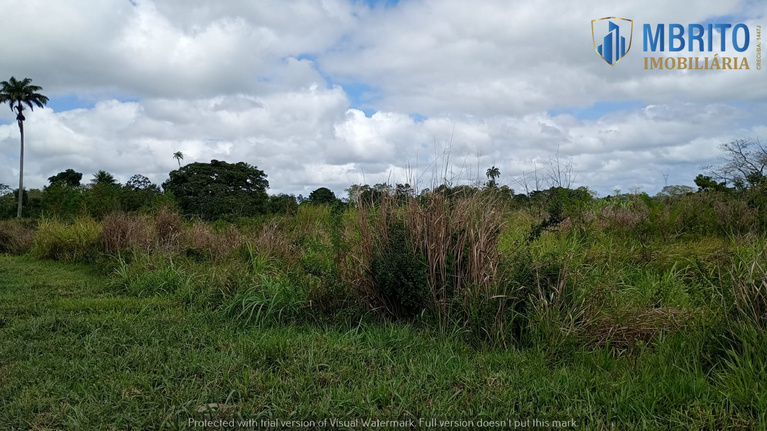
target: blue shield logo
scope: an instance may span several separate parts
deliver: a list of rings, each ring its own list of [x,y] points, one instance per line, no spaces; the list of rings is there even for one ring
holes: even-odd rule
[[[604,18],[592,20],[592,38],[595,50],[606,62],[612,66],[622,59],[629,52],[633,36],[633,21],[629,19],[613,17]]]

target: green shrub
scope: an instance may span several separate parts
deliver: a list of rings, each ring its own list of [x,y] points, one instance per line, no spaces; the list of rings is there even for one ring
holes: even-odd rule
[[[392,221],[388,228],[387,237],[384,241],[377,243],[373,253],[371,265],[371,275],[373,283],[389,311],[393,315],[400,318],[412,318],[421,313],[426,307],[429,297],[429,290],[426,261],[423,255],[415,251],[407,239],[407,229],[403,222]]]

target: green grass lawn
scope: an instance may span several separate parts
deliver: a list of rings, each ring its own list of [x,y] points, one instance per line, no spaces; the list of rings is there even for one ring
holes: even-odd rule
[[[692,329],[628,353],[604,348],[588,350],[583,346],[553,353],[544,347],[515,349],[476,347],[458,336],[440,335],[424,325],[388,323],[364,320],[360,325],[237,323],[220,312],[189,304],[170,294],[130,296],[113,287],[108,276],[94,266],[0,255],[0,429],[165,429],[190,428],[190,420],[252,420],[250,429],[272,428],[276,421],[328,421],[326,428],[365,428],[365,420],[400,421],[379,423],[384,429],[412,421],[416,429],[425,429],[442,421],[505,421],[506,428],[543,428],[559,424],[579,429],[765,429],[764,362],[764,349],[712,358],[709,337]]]

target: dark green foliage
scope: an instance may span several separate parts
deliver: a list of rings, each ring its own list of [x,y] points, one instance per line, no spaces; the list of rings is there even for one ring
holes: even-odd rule
[[[103,170],[101,170],[94,174],[90,184],[99,185],[116,185],[117,182],[113,175]]]
[[[48,97],[38,93],[43,88],[36,85],[32,85],[30,77],[19,80],[12,76],[9,80],[0,82],[0,103],[8,103],[10,107],[17,115],[17,120],[21,122],[26,120],[21,111],[26,110],[25,105],[32,111],[36,105],[41,108],[48,102]]]
[[[44,205],[43,201],[45,195],[43,191],[36,189],[25,189],[22,195],[22,202],[24,209],[24,218],[38,218],[44,211]],[[6,219],[15,217],[17,213],[18,195],[18,189],[13,189],[12,192],[0,196],[0,219]]]
[[[9,192],[0,195],[0,219],[5,219],[13,217],[16,213],[17,203],[17,191],[8,188]]]
[[[408,197],[415,197],[415,191],[410,184],[396,184],[393,188],[390,184],[380,183],[373,186],[366,185],[352,185],[346,190],[349,197],[349,203],[355,205],[358,203],[363,203],[367,205],[378,205],[384,198],[394,196],[399,203],[404,203]]]
[[[706,176],[702,174],[699,174],[694,181],[698,187],[698,191],[704,192],[707,191],[721,191],[723,192],[728,190],[725,182],[720,183],[714,180],[710,176]]]
[[[496,178],[500,176],[500,171],[497,167],[493,166],[492,167],[487,169],[486,174],[487,177],[489,181],[487,183],[487,187],[489,188],[493,188],[497,187]]]
[[[146,176],[140,174],[136,174],[131,176],[126,184],[126,186],[134,190],[156,189],[158,192],[160,188],[153,184]]]
[[[131,177],[124,187],[121,187],[119,194],[120,207],[124,211],[137,211],[159,207],[163,204],[163,196],[159,187],[151,182],[148,178],[140,174],[136,174]]]
[[[120,197],[121,185],[110,183],[105,178],[105,182],[96,183],[87,191],[86,200],[89,213],[96,219],[102,219],[109,213],[120,210]]]
[[[87,197],[86,199],[85,189],[79,186],[73,185],[65,181],[53,181],[44,190],[42,203],[45,213],[64,219],[72,219],[85,210]]]
[[[298,209],[298,203],[294,195],[284,194],[269,196],[268,211],[271,214],[275,214],[292,215],[296,213]]]
[[[77,172],[72,169],[68,169],[65,171],[63,171],[55,175],[48,178],[50,185],[63,185],[73,187],[79,186],[82,179],[82,173]]]
[[[307,201],[312,204],[326,204],[331,205],[335,204],[338,200],[335,195],[329,188],[321,187],[311,192]]]
[[[180,209],[187,215],[196,215],[206,220],[214,220],[224,217],[237,217],[258,215],[266,213],[268,202],[267,189],[269,185],[264,172],[244,162],[232,164],[223,161],[213,160],[209,163],[192,163],[170,173],[170,179],[162,185],[165,190],[172,193],[178,203]]]
[[[425,309],[429,293],[428,278],[426,273],[427,267],[424,256],[415,252],[408,242],[406,226],[400,222],[392,222],[388,228],[388,238],[374,250],[371,268],[372,278],[375,288],[391,313],[396,317],[408,319],[417,316]]]

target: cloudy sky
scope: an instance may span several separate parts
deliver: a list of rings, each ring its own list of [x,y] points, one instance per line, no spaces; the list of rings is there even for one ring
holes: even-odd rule
[[[161,184],[178,165],[171,154],[182,150],[185,163],[215,159],[253,164],[268,173],[271,193],[305,194],[324,185],[341,194],[351,183],[408,182],[424,189],[446,176],[453,184],[483,180],[485,170],[495,164],[501,171],[500,182],[521,191],[518,179],[523,173],[542,172],[554,157],[574,165],[575,186],[585,185],[604,196],[616,189],[656,193],[666,184],[691,184],[702,166],[718,163],[719,144],[738,138],[767,138],[767,70],[756,71],[756,36],[745,53],[752,70],[643,70],[641,23],[745,23],[752,31],[767,24],[767,0],[642,0],[610,1],[534,0],[522,1],[410,0],[390,1],[330,0],[0,0],[0,79],[30,77],[51,99],[47,107],[27,115],[25,185],[42,188],[48,177],[70,167],[84,174],[84,180],[103,168],[123,182],[138,172]],[[634,19],[635,26],[630,53],[615,66],[607,65],[594,50],[590,20],[608,16]],[[18,180],[19,132],[10,109],[0,106],[0,183],[14,186]]]

